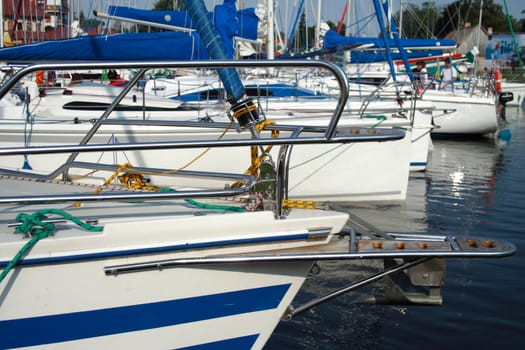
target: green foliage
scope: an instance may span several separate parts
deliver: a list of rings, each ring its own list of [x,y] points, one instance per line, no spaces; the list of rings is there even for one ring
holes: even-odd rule
[[[525,32],[525,19],[520,19],[520,20],[518,24],[518,31],[521,32]]]
[[[441,38],[453,31],[464,28],[468,22],[473,27],[478,25],[480,12],[481,0],[458,0],[450,3],[442,8],[438,8],[434,1],[417,2],[406,5],[403,10],[403,25],[402,23],[403,36],[415,38],[426,38],[430,37]],[[492,27],[494,33],[510,31],[504,7],[493,0],[483,0],[482,17],[482,27],[487,28]],[[525,31],[525,19],[518,20],[510,16],[512,27],[515,32]],[[398,12],[395,19],[399,21],[400,15]]]
[[[159,0],[155,2],[153,6],[153,10],[170,10],[174,9],[181,10],[185,10],[186,8],[186,1],[184,0]]]
[[[98,27],[104,23],[104,22],[100,20],[95,17],[86,18],[83,11],[81,11],[79,15],[79,23],[81,28],[94,28]]]
[[[437,30],[436,24],[440,17],[439,9],[434,2],[425,1],[420,5],[412,4],[408,4],[403,10],[402,36],[413,38],[425,38],[434,37]],[[395,17],[398,24],[401,18],[399,13]]]

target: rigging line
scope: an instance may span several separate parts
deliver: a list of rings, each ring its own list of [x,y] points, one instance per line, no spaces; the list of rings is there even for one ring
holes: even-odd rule
[[[299,20],[302,14],[304,5],[304,0],[300,0],[296,15],[292,25],[290,33],[288,39],[287,47],[287,51],[291,51],[290,50],[292,46]]]
[[[412,17],[416,22],[419,26],[419,28],[423,29],[425,38],[426,37],[436,39],[435,35],[433,34],[425,24],[423,20],[419,17],[412,6],[408,6],[410,7],[406,10],[412,15]]]
[[[361,29],[359,29],[359,25],[366,21],[362,27],[363,31],[375,18],[375,14],[370,14],[367,16],[363,17],[357,21],[352,24],[348,26],[348,28],[357,27],[356,34],[357,34],[361,33]]]
[[[300,163],[293,166],[294,167],[289,167],[290,170],[293,169],[297,168],[309,163],[326,155],[334,151],[343,146],[345,145],[343,144],[339,144],[333,148],[326,151],[315,156]]]
[[[298,187],[306,181],[313,176],[321,169],[336,159],[340,156],[345,152],[351,148],[354,144],[340,144],[328,151],[323,153],[316,157],[310,159],[309,161],[312,161],[337,149],[343,146],[347,146],[345,148],[336,154],[331,158],[329,159],[317,168],[316,171],[312,171],[311,173],[289,189],[291,191]],[[307,162],[303,162],[303,163],[297,165],[289,168],[291,170],[298,167],[299,166],[304,164]]]
[[[447,27],[450,26],[452,27],[453,31],[456,31],[456,26],[454,22],[453,21],[453,14],[450,12],[448,7],[445,7],[443,12],[446,14],[445,18],[447,19],[440,31],[437,33],[436,34],[438,37],[442,35],[444,30],[446,30]]]
[[[188,162],[182,166],[176,169],[165,171],[158,172],[152,171],[141,171],[138,173],[143,174],[151,175],[166,174],[173,174],[179,171],[183,170],[187,168],[201,158],[209,151],[210,151],[211,147],[209,147],[205,149],[193,159]],[[230,130],[232,125],[233,125],[233,120],[225,129],[219,137],[218,140],[222,139],[226,133]]]

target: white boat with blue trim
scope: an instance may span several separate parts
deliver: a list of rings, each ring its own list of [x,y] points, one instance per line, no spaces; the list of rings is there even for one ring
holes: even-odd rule
[[[171,260],[178,259],[249,255],[270,250],[323,245],[329,242],[333,234],[341,230],[347,219],[346,214],[319,210],[297,209],[282,218],[275,218],[273,211],[241,212],[197,208],[183,201],[167,200],[149,200],[141,203],[108,202],[84,204],[77,209],[66,205],[27,206],[22,210],[37,213],[50,212],[39,208],[55,208],[56,217],[65,212],[78,218],[97,218],[88,228],[65,222],[54,223],[53,236],[38,242],[5,277],[0,285],[2,293],[0,304],[1,348],[75,349],[80,348],[184,348],[193,346],[256,349],[262,348],[301,286],[311,266],[310,261],[285,264],[274,262],[253,264],[239,263],[216,265],[161,267]],[[30,240],[21,233],[17,234],[7,224],[15,223],[20,207],[15,204],[1,207],[0,264],[5,271],[7,265]],[[19,180],[2,180],[2,188],[23,189],[33,197],[43,188],[53,194],[72,186],[65,184],[20,183]]]
[[[255,174],[208,171],[181,171],[161,174],[171,179],[169,187],[133,186],[132,175],[159,174],[159,169],[128,167],[126,174],[118,174],[116,164],[73,160],[66,162],[54,172],[47,174],[1,168],[0,176],[0,348],[19,349],[152,348],[201,349],[212,348],[262,349],[279,322],[294,317],[324,302],[388,276],[389,280],[380,298],[372,297],[365,302],[424,304],[440,305],[445,269],[443,258],[498,258],[512,255],[517,250],[512,243],[494,239],[411,233],[387,233],[348,227],[348,213],[317,207],[315,202],[290,200],[288,191],[294,175],[288,171],[294,152],[310,145],[394,142],[404,136],[404,131],[397,129],[348,129],[339,127],[343,103],[325,125],[274,125],[287,133],[281,137],[242,132],[235,137],[182,140],[160,139],[146,142],[58,145],[0,148],[0,158],[28,155],[45,157],[55,154],[77,154],[122,151],[169,151],[171,157],[188,148],[228,148],[270,145],[280,148],[274,165]],[[349,285],[296,306],[294,299],[315,261],[383,259],[386,267],[359,281],[349,280]],[[200,189],[175,187],[179,179],[204,177],[240,182],[239,186]],[[98,184],[87,174],[82,182],[67,176],[72,168],[114,173],[117,183]],[[257,120],[248,107],[236,116],[239,123],[247,118],[250,129]],[[52,64],[24,68],[19,74],[56,66]],[[236,63],[229,61],[215,61],[214,66],[229,67]],[[135,121],[136,125],[145,126],[148,121]],[[0,94],[6,94],[10,87],[5,85]],[[152,63],[134,63],[148,68]],[[184,128],[201,127],[188,123]]]
[[[34,97],[30,105],[18,104],[18,112],[9,114],[7,106],[0,120],[0,146],[48,146],[84,143],[113,144],[129,142],[153,142],[158,139],[166,138],[189,141],[209,138],[238,137],[238,132],[233,126],[224,107],[220,110],[174,110],[170,106],[178,108],[179,102],[166,99],[155,108],[158,97],[144,95],[144,100],[151,109],[141,109],[141,100],[132,96],[141,95],[132,88],[141,77],[138,73],[131,83],[117,95],[114,87],[100,88],[121,100],[114,106],[105,98],[96,102],[93,86],[72,86],[60,89],[64,94],[53,92],[41,97]],[[389,143],[371,142],[347,145],[309,145],[297,150],[292,157],[290,167],[290,194],[294,199],[326,201],[403,201],[406,197],[412,144],[409,114],[397,117],[351,118],[344,115],[338,125],[347,129],[372,128],[382,130],[401,129],[405,131],[404,137]],[[204,169],[222,172],[233,169],[242,173],[258,160],[252,159],[250,149],[217,148],[209,150],[204,148],[181,151],[178,157],[172,157],[167,150],[153,152],[140,150],[82,154],[76,159],[91,162],[111,162],[116,165],[131,164],[136,167],[157,168],[172,172],[182,168],[197,170]],[[282,111],[264,112],[265,118],[264,129],[256,132],[287,134],[286,130],[272,129],[271,124],[322,126],[326,124],[335,110],[345,105],[343,100],[331,101],[331,113],[324,107],[324,113],[313,112],[303,113],[291,117]],[[10,156],[4,158],[4,167],[16,170],[30,167],[36,173],[49,173],[67,160],[67,155],[53,154],[45,157],[25,156]],[[273,65],[282,67],[315,66],[317,62],[268,61]],[[171,68],[195,67],[196,63],[180,61],[164,65]],[[147,175],[156,185],[168,185],[162,177]],[[241,61],[236,64],[242,67],[262,65],[263,61],[251,62]],[[56,71],[68,71],[67,66],[54,64],[46,67]],[[68,67],[93,69],[93,65],[76,63]],[[136,68],[132,62],[115,68]],[[100,111],[102,102],[110,110]],[[277,153],[270,149],[268,154],[275,158]],[[192,128],[184,128],[184,124],[194,124]],[[343,75],[341,85],[348,85]],[[384,177],[385,172],[390,174],[389,178]],[[424,149],[426,162],[427,145]],[[298,103],[297,109],[305,105]],[[24,111],[30,111],[29,118]],[[81,177],[82,171],[75,174]],[[207,68],[213,64],[208,61]],[[90,109],[94,104],[97,109]],[[191,185],[196,186],[193,179]]]

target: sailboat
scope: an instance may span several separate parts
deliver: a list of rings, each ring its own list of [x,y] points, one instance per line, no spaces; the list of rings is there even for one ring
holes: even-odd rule
[[[501,117],[501,110],[509,100],[508,96],[494,90],[494,77],[489,76],[464,80],[453,84],[453,89],[443,90],[439,89],[440,78],[433,79],[431,83],[420,90],[419,100],[431,102],[434,107],[432,118],[435,127],[432,131],[432,135],[475,135],[494,136],[505,122]],[[383,40],[370,39],[338,38],[341,42],[360,40],[373,40],[374,44],[382,48],[386,59],[385,63],[374,64],[370,69],[365,69],[359,63],[346,65],[350,77],[357,83],[361,82],[366,86],[372,81],[377,85],[385,84],[389,81],[413,82],[412,68],[409,57],[405,51],[413,42],[416,48],[418,40],[399,39],[395,22],[390,18],[389,26],[394,39],[388,38],[384,18],[388,12],[388,2],[381,3],[377,0],[373,0],[380,29],[383,34]],[[452,59],[452,54],[430,54],[423,50],[419,59],[436,62],[439,67],[443,67],[443,60]],[[454,47],[454,43],[449,41],[430,40],[419,46],[426,49],[430,47],[441,50],[442,43],[447,48]],[[399,57],[393,56],[392,49],[396,49]],[[374,86],[367,90],[375,90]],[[395,64],[397,58],[400,64]]]
[[[244,84],[248,93],[258,101],[263,110],[274,118],[305,116],[312,119],[312,113],[328,115],[338,101],[331,99],[315,85],[315,72],[296,70],[288,75],[282,71],[268,78],[246,70]],[[415,118],[417,126],[412,133],[409,170],[420,171],[426,168],[430,146],[430,132],[432,128],[430,111],[433,107],[429,103],[420,102],[416,109],[410,102],[400,107],[398,98],[391,98],[384,101],[368,100],[364,102],[356,100],[350,101],[345,108],[349,121],[353,119],[354,125],[369,126],[379,124],[383,127],[402,127],[412,129]],[[153,79],[146,82],[145,90],[155,95],[167,97],[190,104],[200,105],[202,101],[225,102],[224,88],[218,76],[207,74],[183,75],[174,77]],[[163,27],[168,24],[163,18],[178,18],[167,14],[172,12],[130,9],[122,7],[112,7],[103,17],[137,23],[146,23]],[[330,52],[334,49],[356,50],[364,46],[369,46],[369,43],[353,43],[346,45],[325,46],[322,51],[316,50],[308,53],[312,56]],[[326,83],[331,77],[322,77],[323,86],[329,86],[329,95],[338,95],[337,83],[334,79],[332,86]],[[258,36],[258,40],[262,34],[268,43],[268,51],[273,51],[273,35],[267,31]],[[266,11],[267,17],[259,18],[260,23],[273,23],[272,12]],[[281,54],[277,59],[295,58],[303,56]],[[192,29],[191,24],[177,20],[176,25],[185,25]],[[254,39],[250,35],[242,34],[243,38]],[[380,123],[372,118],[374,116],[382,119]],[[303,86],[308,81],[314,84]],[[247,22],[240,18],[240,24]],[[360,117],[366,114],[366,118]]]
[[[349,281],[351,290],[389,276],[391,281],[382,298],[382,302],[440,305],[445,267],[442,258],[495,258],[513,255],[517,249],[511,242],[468,236],[359,232],[347,226],[348,213],[312,207],[310,202],[294,202],[288,196],[288,187],[293,177],[289,172],[290,158],[303,147],[393,141],[403,137],[403,130],[341,128],[339,124],[346,94],[325,125],[272,125],[273,130],[283,130],[281,137],[258,131],[255,125],[262,121],[249,105],[242,103],[234,121],[241,131],[218,139],[216,133],[202,134],[202,127],[191,123],[164,123],[163,127],[179,127],[188,135],[193,128],[199,130],[186,139],[174,139],[169,134],[150,142],[139,140],[110,144],[88,142],[104,123],[98,121],[79,144],[60,144],[37,147],[0,147],[1,164],[10,157],[34,156],[51,160],[64,153],[68,160],[48,175],[1,168],[0,219],[0,326],[4,334],[0,339],[0,348],[78,349],[83,348],[225,348],[262,349],[280,320],[292,318],[345,292],[344,288],[293,307],[294,298],[316,260],[385,259],[385,268],[359,281]],[[259,148],[268,146],[280,147],[275,163],[256,174],[239,174],[227,165],[228,172],[181,170],[169,172],[154,168],[126,166],[123,174],[114,163],[80,161],[80,155],[134,151],[164,152],[163,157],[177,158],[179,151],[208,147],[212,149]],[[104,66],[109,69],[140,68],[137,79],[149,69],[213,66],[218,69],[230,69],[243,63],[225,60],[210,62],[150,62],[48,63],[21,68],[0,90],[1,98],[26,75],[41,70],[98,69]],[[208,189],[180,188],[175,185],[183,178],[239,180],[240,185]],[[130,129],[160,126],[153,120],[134,121],[120,120],[113,123]],[[157,187],[143,180],[146,173],[170,178],[171,187]],[[314,63],[332,70],[344,83],[345,75],[335,64],[301,62],[306,67]],[[97,171],[114,173],[101,187],[92,184]],[[73,168],[87,171],[81,180],[72,176]],[[119,95],[108,111],[115,107],[123,96]],[[276,62],[260,62],[262,66],[271,67]],[[235,153],[222,161],[235,161]]]
[[[295,198],[305,199],[349,201],[401,201],[405,199],[409,173],[411,138],[409,129],[404,136],[388,145],[380,142],[373,142],[345,147],[313,147],[301,154],[296,153],[292,161],[291,170],[295,175],[291,177],[290,192]],[[229,122],[225,112],[217,118],[188,111],[185,117],[176,117],[166,111],[161,111],[156,115],[164,113],[164,117],[158,119],[158,126],[138,127],[108,126],[111,120],[105,120],[111,113],[99,111],[85,123],[86,118],[75,115],[76,111],[70,108],[70,119],[34,116],[2,121],[5,137],[1,140],[7,145],[17,141],[19,145],[48,145],[61,144],[65,138],[69,142],[81,142],[84,134],[95,124],[99,131],[91,142],[106,143],[119,143],[131,140],[151,140],[169,133],[174,139],[197,138],[213,133],[217,138],[221,137],[222,130],[217,130],[216,126]],[[201,151],[191,150],[184,157],[172,158],[165,154],[158,157],[149,156],[148,152],[121,153],[116,155],[112,153],[104,154],[116,163],[125,162],[139,166],[178,169],[186,163],[198,157],[199,161],[191,165],[197,169],[210,166],[217,171],[224,171],[222,157],[231,157],[234,153],[228,150],[215,150],[199,157]],[[64,159],[32,159],[30,155],[27,160],[15,157],[5,165],[13,169],[30,166],[34,171],[44,172],[59,165]],[[381,132],[383,127],[387,129],[396,128],[407,123],[407,118],[400,118],[389,123],[382,120],[363,118],[356,121],[346,117],[341,125],[348,128],[374,126]],[[318,115],[311,113],[297,118],[281,115],[280,123],[317,126],[326,122],[327,115]],[[200,124],[202,136],[189,133],[177,134],[162,125],[177,121],[191,121]],[[250,157],[250,153],[247,149],[244,153],[235,153],[236,169],[249,169],[253,161]],[[138,74],[118,98],[123,98],[144,75]],[[72,86],[67,100],[82,98],[74,93],[76,87]],[[162,176],[151,176],[154,183],[166,185]],[[196,67],[186,62],[180,65],[172,64],[171,68]],[[283,61],[282,64],[288,67],[296,67],[304,64]],[[337,109],[340,102],[332,102],[331,111]],[[346,81],[342,80],[340,91],[345,91]],[[249,62],[240,66],[242,68],[258,64]],[[269,113],[266,116],[270,123],[274,117]],[[387,180],[383,175],[386,171],[391,175]],[[104,119],[104,127],[96,124]],[[333,185],[337,183],[346,183],[343,187]],[[49,137],[51,132],[61,138]],[[39,97],[32,100],[38,104]],[[138,120],[141,112],[136,111]],[[80,69],[81,65],[77,65],[74,69]],[[375,158],[372,163],[370,157]]]
[[[197,123],[163,122],[164,128],[181,128],[182,132],[148,140],[139,137],[119,143],[94,143],[88,142],[103,124],[102,120],[86,133],[85,142],[74,144],[58,143],[60,132],[49,132],[53,142],[36,148],[2,144],[0,155],[3,167],[13,158],[35,160],[41,156],[49,166],[63,153],[68,160],[49,173],[1,168],[0,219],[0,326],[5,333],[0,339],[1,348],[134,348],[235,347],[261,350],[282,317],[290,319],[335,296],[321,296],[307,303],[291,306],[314,262],[319,260],[388,259],[399,256],[403,261],[368,277],[365,281],[348,281],[356,288],[388,275],[401,286],[406,286],[395,275],[416,277],[410,291],[398,288],[386,290],[384,301],[399,302],[401,296],[411,303],[440,304],[444,265],[427,265],[428,259],[441,258],[505,257],[515,253],[515,246],[509,242],[484,238],[402,233],[379,236],[369,233],[359,234],[346,225],[349,214],[321,208],[309,201],[294,201],[288,190],[296,175],[289,171],[294,154],[337,144],[392,143],[404,136],[402,130],[344,128],[340,126],[343,100],[331,118],[325,118],[326,125],[272,125],[283,134],[278,139],[270,132],[262,132],[255,138],[249,130],[258,120],[252,119],[243,131],[217,138],[218,133],[207,132]],[[101,155],[136,151],[164,160],[185,158],[187,151],[203,147],[227,151],[229,156],[222,159],[226,173],[209,169],[172,171],[143,166],[118,166]],[[280,148],[274,163],[266,163],[256,175],[233,171],[238,153],[233,150],[270,146]],[[1,97],[24,75],[40,70],[101,68],[101,63],[54,63],[22,68],[0,91]],[[211,62],[176,62],[136,63],[141,69],[207,65],[226,68],[241,62],[215,61]],[[112,120],[127,131],[160,127],[157,120]],[[195,184],[205,179],[222,182],[241,181],[240,186],[195,188]],[[157,186],[144,178],[154,173],[170,186]],[[103,63],[110,69],[131,68],[130,62]],[[343,80],[345,75],[335,66],[319,62],[302,62],[330,67]],[[112,174],[104,184],[97,183],[101,173]],[[419,264],[418,273],[400,272]],[[422,284],[417,277],[422,270],[425,277]],[[185,139],[171,137],[185,133]],[[83,177],[75,176],[80,168]],[[269,66],[275,61],[258,64]]]

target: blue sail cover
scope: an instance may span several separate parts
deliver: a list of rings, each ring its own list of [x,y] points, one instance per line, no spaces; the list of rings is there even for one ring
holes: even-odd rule
[[[231,26],[232,36],[237,36],[252,40],[257,40],[258,19],[253,8],[248,8],[241,10],[236,10],[235,6],[232,6],[229,1],[224,1],[223,5],[216,6],[215,11],[208,13],[209,18],[214,22],[216,27]],[[138,9],[120,6],[110,6],[108,13],[111,16],[126,18],[166,25],[195,29],[191,17],[187,11],[167,10],[150,10]]]
[[[84,36],[71,39],[57,40],[4,48],[0,49],[0,61],[19,62],[25,61],[29,62],[40,61],[67,60],[80,60],[84,61],[97,60],[110,61],[114,60],[125,61],[134,61],[143,60],[147,61],[172,60],[190,60],[209,59],[208,53],[199,36],[195,33],[190,34],[177,32],[158,32],[154,33],[133,33],[106,35]]]
[[[233,39],[234,36],[238,34],[239,24],[238,18],[236,12],[235,0],[224,0],[223,5],[217,5],[214,10],[215,16],[215,28],[218,34],[222,39],[227,59],[228,58],[233,58],[235,50]],[[213,27],[212,22],[210,20],[210,26]],[[218,59],[211,53],[209,54],[213,57]],[[204,40],[205,44],[206,40]]]
[[[350,52],[350,58],[351,62],[356,63],[365,63],[384,62],[388,59],[384,51],[379,52],[375,52],[359,51],[360,50]],[[443,50],[421,50],[423,51],[406,52],[407,59],[415,59],[422,58],[439,56],[443,54]],[[396,52],[392,52],[391,55],[392,60],[397,61],[402,59],[400,53]]]
[[[174,26],[188,28],[193,28],[191,18],[186,11],[162,10],[148,10],[119,6],[109,6],[108,11],[108,15],[113,16],[138,20],[143,21]]]
[[[385,46],[383,38],[355,37],[348,37],[340,35],[330,29],[325,35],[323,43],[323,47],[328,49],[343,45],[356,44],[371,44],[373,45],[366,50],[371,50],[384,49]],[[400,44],[404,49],[423,50],[428,49],[443,50],[456,48],[456,43],[452,40],[424,39],[400,39]],[[389,47],[394,48],[398,46],[393,39],[389,39]]]
[[[64,60],[79,60],[83,61],[98,60],[113,61],[111,60],[126,61],[191,60],[209,59],[210,55],[197,32],[191,34],[178,32],[168,31],[164,32],[114,34],[108,35],[84,36],[75,38],[42,42],[5,48],[0,48],[0,60],[12,62],[26,62]],[[212,20],[227,49],[227,58],[233,58],[233,36],[238,36],[253,40],[257,38],[258,19],[253,8],[237,11],[231,0],[225,0],[223,5],[216,5],[215,13],[207,12],[208,16]],[[108,15],[195,29],[189,14],[184,11],[164,11],[144,10],[111,6]]]

